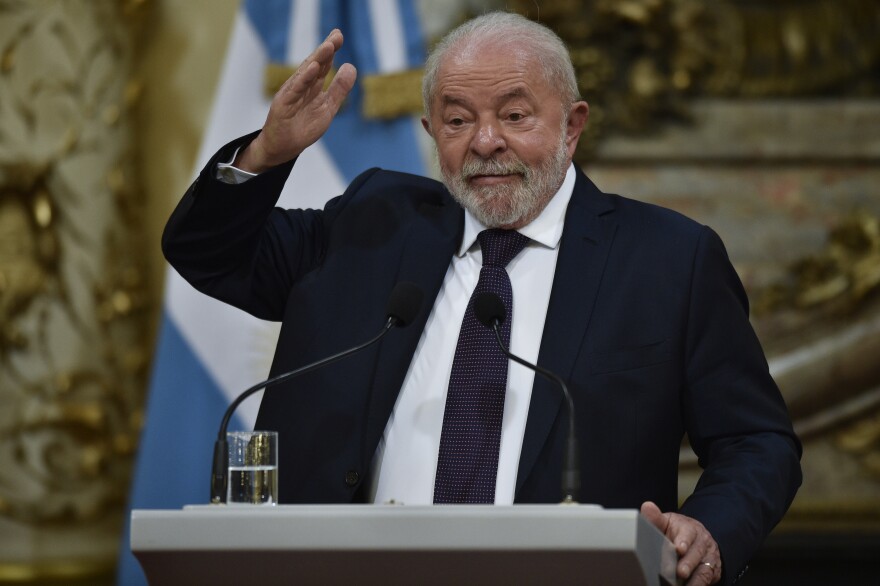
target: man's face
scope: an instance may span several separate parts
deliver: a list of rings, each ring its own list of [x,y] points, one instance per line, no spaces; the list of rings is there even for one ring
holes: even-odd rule
[[[587,116],[587,104],[580,101],[563,111],[559,90],[548,85],[536,61],[524,47],[513,44],[484,43],[454,50],[444,58],[439,70],[429,119],[423,119],[424,127],[434,138],[443,179],[453,196],[488,227],[521,228],[536,217],[561,185]]]

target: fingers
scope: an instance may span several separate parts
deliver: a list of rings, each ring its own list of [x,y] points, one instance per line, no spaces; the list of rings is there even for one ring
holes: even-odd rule
[[[707,560],[699,562],[684,585],[689,586],[707,586],[719,582],[722,575],[720,557],[715,561],[711,561]]]
[[[318,49],[319,57],[317,60],[321,68],[318,76],[322,79],[329,73],[332,66],[334,57],[341,47],[343,39],[342,34],[338,29],[334,29]]]
[[[319,67],[313,61],[295,85],[291,86],[286,102],[287,106],[302,107],[309,103],[320,104],[328,106],[327,111],[334,116],[354,86],[357,76],[357,71],[355,67],[348,63],[343,64],[336,73],[326,90],[326,96],[321,96],[324,91],[324,82],[329,68]],[[323,97],[328,99],[327,104],[323,104]],[[332,60],[328,63],[332,64]]]
[[[678,576],[683,579],[689,579],[687,584],[692,585],[713,584],[721,579],[721,559],[717,544],[702,524],[695,520],[685,516],[671,513],[675,518],[669,523],[676,526],[673,542],[680,557],[677,569]]]
[[[662,513],[653,502],[645,502],[641,508],[641,514],[661,531],[673,544],[679,557],[676,571],[679,578],[688,580],[686,584],[690,586],[699,586],[713,584],[720,580],[722,573],[720,552],[716,543],[709,532],[699,521],[677,513]]]
[[[343,36],[339,29],[334,29],[316,49],[312,53],[311,55],[304,60],[300,66],[301,69],[309,66],[312,62],[316,62],[323,69],[325,74],[331,65],[335,54],[342,46],[343,42]]]
[[[673,543],[680,557],[678,565],[679,574],[680,578],[687,578],[694,571],[704,558],[708,545],[708,532],[704,530],[700,532],[702,525],[695,521],[688,523],[681,522],[675,533]]]
[[[292,104],[301,100],[307,101],[323,89],[324,79],[332,67],[336,52],[341,48],[343,41],[342,33],[338,29],[334,29],[322,43],[302,62],[297,70],[282,86],[279,93],[287,104]]]

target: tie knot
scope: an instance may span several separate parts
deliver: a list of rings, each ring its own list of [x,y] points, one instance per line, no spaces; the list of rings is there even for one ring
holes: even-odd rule
[[[514,230],[490,229],[480,232],[478,236],[482,253],[482,266],[496,266],[505,268],[510,261],[520,253],[530,239]]]

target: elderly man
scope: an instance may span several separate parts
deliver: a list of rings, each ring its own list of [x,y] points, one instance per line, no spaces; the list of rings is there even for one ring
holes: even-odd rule
[[[272,373],[284,372],[370,338],[381,324],[384,304],[397,281],[417,282],[429,301],[410,326],[336,368],[327,368],[265,392],[256,426],[280,431],[280,497],[283,502],[521,503],[557,501],[567,418],[559,389],[502,357],[490,332],[474,320],[472,297],[483,290],[498,294],[508,310],[502,331],[512,351],[561,375],[570,385],[577,413],[583,501],[611,507],[637,507],[673,541],[680,555],[678,574],[692,585],[734,581],[789,505],[800,482],[800,446],[748,319],[747,300],[720,240],[711,230],[670,211],[601,192],[570,162],[588,115],[588,104],[579,99],[570,59],[562,42],[547,28],[512,14],[491,13],[469,22],[449,34],[428,58],[424,83],[425,129],[435,142],[444,182],[374,169],[365,172],[321,211],[273,208],[296,157],[323,135],[356,79],[355,68],[344,63],[326,89],[322,86],[344,37],[335,29],[275,95],[263,130],[224,146],[202,172],[169,221],[162,244],[169,262],[198,289],[262,318],[283,321]],[[693,495],[678,509],[677,468],[680,443],[686,432],[705,470]]]

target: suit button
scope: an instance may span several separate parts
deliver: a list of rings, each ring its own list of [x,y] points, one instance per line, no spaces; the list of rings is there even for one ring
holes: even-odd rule
[[[353,487],[357,485],[359,481],[360,477],[358,472],[354,470],[351,470],[346,473],[345,478],[345,484],[349,487]]]

